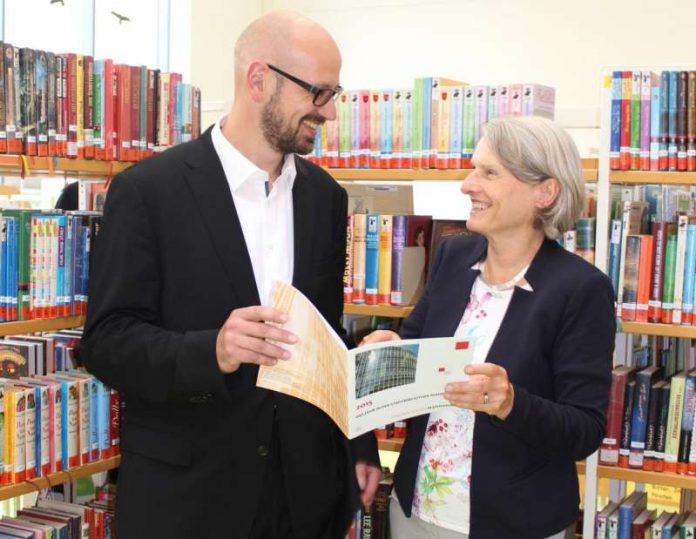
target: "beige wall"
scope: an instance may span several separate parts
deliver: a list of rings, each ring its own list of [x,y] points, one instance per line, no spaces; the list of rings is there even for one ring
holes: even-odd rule
[[[472,0],[193,0],[193,82],[202,87],[204,104],[211,106],[230,100],[232,85],[231,44],[244,26],[259,14],[269,9],[291,9],[301,12],[323,24],[335,37],[343,54],[342,84],[347,88],[411,86],[414,77],[428,75],[456,78],[475,84],[498,84],[516,82],[539,82],[557,88],[557,120],[571,132],[584,156],[596,156],[598,151],[598,127],[601,72],[605,66],[689,67],[695,65],[692,42],[696,23],[696,3],[692,0],[667,0],[662,3],[644,0]],[[450,183],[439,186],[431,184],[416,187],[416,210],[442,217],[461,217],[462,205],[457,186]],[[204,114],[206,124],[222,113],[217,111]],[[420,202],[432,198],[437,204],[421,206]],[[442,200],[451,201],[452,207],[443,208]]]
[[[239,34],[250,22],[262,13],[263,4],[262,0],[192,0],[192,59],[191,82],[202,89],[203,111],[202,124],[204,128],[214,122],[228,106],[233,95],[233,46]]]

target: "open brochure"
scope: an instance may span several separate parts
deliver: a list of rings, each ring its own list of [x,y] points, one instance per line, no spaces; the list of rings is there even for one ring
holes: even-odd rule
[[[290,360],[281,360],[274,366],[260,366],[256,386],[290,395],[313,404],[329,415],[347,437],[352,438],[388,423],[427,413],[433,410],[450,406],[443,396],[446,382],[466,380],[464,369],[473,359],[473,345],[468,341],[451,337],[383,342],[348,350],[344,343],[307,298],[291,285],[276,282],[272,294],[272,306],[287,313],[289,320],[283,327],[298,336],[298,342],[293,345],[282,345],[291,352]]]

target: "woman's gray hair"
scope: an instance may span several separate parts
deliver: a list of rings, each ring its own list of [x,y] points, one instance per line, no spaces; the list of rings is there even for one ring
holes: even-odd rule
[[[577,147],[567,132],[550,120],[538,117],[505,117],[491,120],[484,128],[484,135],[491,149],[510,172],[519,180],[534,185],[552,177],[558,180],[560,187],[559,195],[553,204],[539,212],[537,227],[542,228],[547,238],[556,239],[564,232],[574,228],[576,220],[583,210],[586,197],[582,166]]]

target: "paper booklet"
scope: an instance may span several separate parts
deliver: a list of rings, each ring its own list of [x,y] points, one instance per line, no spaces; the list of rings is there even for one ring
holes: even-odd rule
[[[298,342],[293,345],[281,345],[291,352],[290,360],[279,360],[275,366],[260,366],[256,386],[290,395],[313,404],[329,415],[347,437],[351,439],[385,424],[451,406],[443,397],[446,382],[467,380],[464,369],[473,359],[473,342],[452,337],[394,341],[372,344],[348,350],[344,343],[309,300],[297,289],[285,283],[275,282],[272,294],[272,306],[287,313],[289,321],[282,327],[298,336]]]

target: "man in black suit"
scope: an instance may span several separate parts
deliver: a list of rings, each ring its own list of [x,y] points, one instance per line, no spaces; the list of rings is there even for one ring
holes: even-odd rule
[[[267,306],[272,280],[286,280],[301,290],[336,330],[340,331],[347,194],[325,171],[294,155],[310,153],[319,125],[335,118],[341,57],[334,41],[322,27],[294,13],[272,12],[254,21],[241,35],[235,48],[235,98],[229,114],[195,141],[174,148],[138,164],[116,177],[110,188],[92,268],[88,315],[81,352],[88,369],[109,385],[121,391],[125,402],[121,426],[122,457],[116,507],[118,536],[129,538],[343,538],[358,502],[371,503],[380,475],[375,439],[370,435],[348,442],[326,414],[304,401],[255,387],[258,366],[293,360],[281,346],[297,338],[280,327],[286,315]]]

